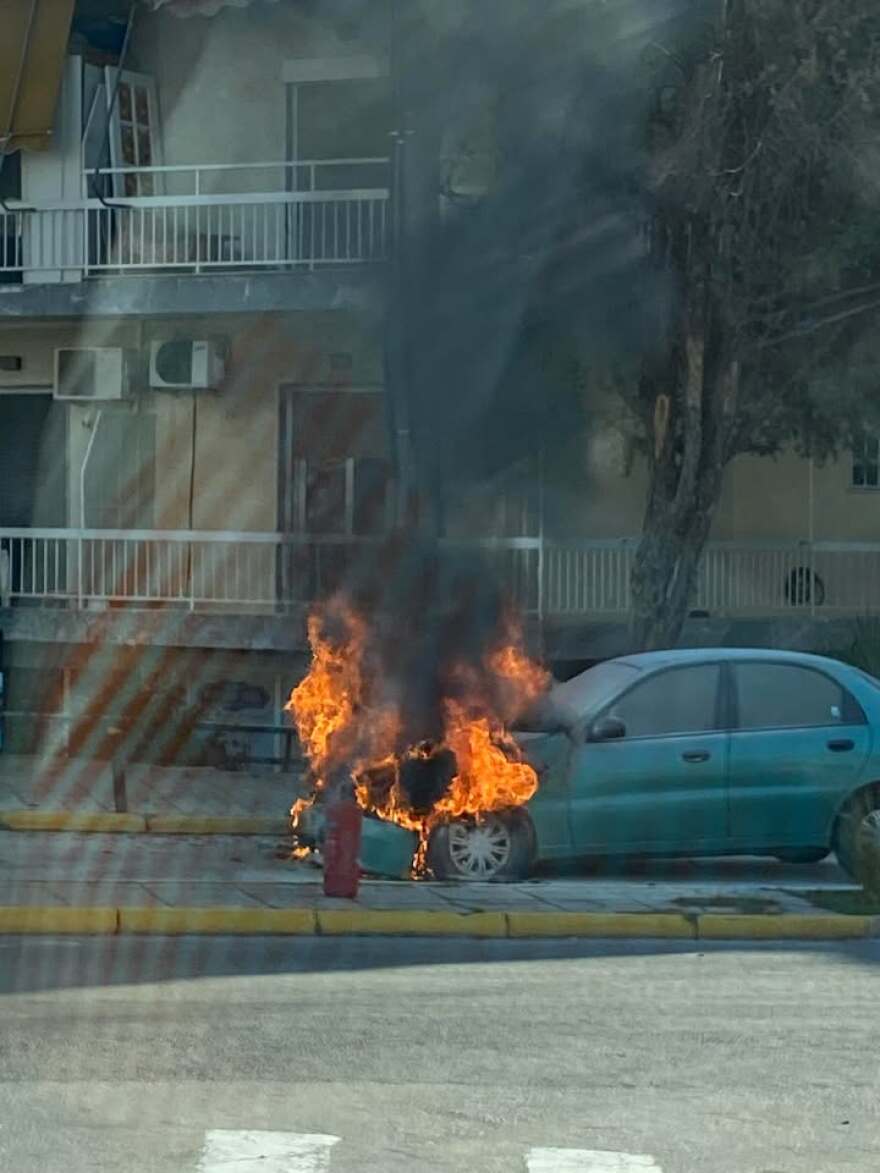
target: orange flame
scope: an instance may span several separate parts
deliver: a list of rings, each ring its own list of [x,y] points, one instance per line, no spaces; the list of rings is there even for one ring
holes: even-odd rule
[[[365,662],[369,630],[363,618],[339,597],[310,617],[308,631],[313,660],[308,674],[293,691],[287,706],[293,715],[311,770],[315,790],[311,797],[297,800],[290,809],[294,833],[303,813],[335,770],[342,770],[354,782],[356,799],[365,811],[419,833],[420,843],[413,865],[417,872],[423,869],[428,837],[437,823],[447,819],[473,817],[526,803],[539,786],[536,771],[523,760],[518,744],[506,727],[548,687],[550,675],[524,652],[521,629],[509,622],[500,642],[483,656],[483,675],[472,666],[459,665],[450,682],[451,695],[443,702],[443,739],[435,744],[399,745],[403,723],[396,705],[374,699],[381,683],[371,679]],[[454,755],[455,773],[444,792],[427,811],[414,809],[401,780],[401,769],[409,760],[428,760],[448,750]]]
[[[285,708],[293,713],[300,741],[316,775],[319,779],[333,752],[335,740],[352,726],[356,706],[360,703],[362,690],[361,664],[368,630],[358,614],[341,603],[337,603],[338,617],[344,630],[340,642],[334,643],[324,633],[321,613],[314,612],[308,619],[308,640],[313,655],[309,673],[293,691]]]

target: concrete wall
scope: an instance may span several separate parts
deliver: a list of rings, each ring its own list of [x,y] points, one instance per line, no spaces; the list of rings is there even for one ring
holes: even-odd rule
[[[810,462],[791,451],[775,457],[741,456],[732,461],[725,473],[723,489],[711,536],[715,541],[805,539],[844,541],[880,541],[880,491],[851,488],[851,458],[844,451],[838,459],[813,467],[811,488]],[[623,433],[605,423],[582,438],[571,441],[565,450],[546,462],[545,518],[548,531],[560,537],[607,538],[638,535],[641,529],[648,485],[647,467],[643,457],[629,450]]]
[[[141,373],[130,401],[105,404],[104,412],[147,411],[156,419],[154,527],[188,528],[190,477],[193,481],[192,527],[199,529],[275,530],[277,522],[278,464],[278,392],[280,384],[340,385],[340,375],[333,369],[331,355],[350,355],[350,368],[345,375],[345,385],[381,387],[382,375],[380,340],[360,321],[346,313],[304,313],[283,315],[214,316],[182,322],[93,320],[83,325],[64,323],[24,329],[0,329],[0,353],[21,353],[26,360],[23,372],[0,372],[0,394],[25,386],[51,385],[53,352],[57,346],[124,346],[142,363],[152,341],[178,337],[223,339],[230,347],[223,386],[207,393],[146,391]],[[95,405],[67,404],[69,437],[67,457],[69,523],[80,524],[80,470],[98,413]],[[120,452],[117,459],[124,463],[128,454]],[[193,411],[196,425],[193,450]]]
[[[219,315],[177,320],[99,320],[0,326],[0,354],[21,354],[23,370],[0,373],[0,393],[51,387],[55,346],[123,346],[144,357],[151,341],[185,337],[218,337],[229,343],[226,379],[217,393],[137,391],[138,409],[153,414],[156,428],[155,499],[152,524],[163,529],[188,527],[193,409],[196,413],[193,524],[196,529],[273,530],[277,523],[278,388],[284,384],[339,385],[330,355],[350,355],[345,385],[376,387],[382,384],[381,338],[377,328],[352,312],[304,312],[287,314]],[[812,489],[809,463],[791,452],[775,458],[739,457],[728,468],[712,536],[717,540],[806,539],[849,541],[880,541],[880,491],[851,489],[849,456],[813,468]],[[614,538],[639,534],[648,482],[645,461],[626,441],[625,433],[604,414],[544,461],[545,532],[559,538]],[[470,489],[454,525],[456,532],[513,532],[510,517],[502,526],[499,504],[502,482]],[[79,473],[96,408],[70,404],[68,410],[68,496],[70,524],[79,524]],[[132,411],[132,405],[110,405],[105,410]]]
[[[162,11],[140,15],[132,50],[132,67],[155,76],[158,90],[164,164],[279,162],[287,157],[287,121],[284,64],[291,59],[322,57],[337,58],[375,51],[376,56],[384,51],[384,33],[381,8],[364,26],[354,30],[322,16],[320,5],[313,7],[313,15],[307,17],[299,6],[288,4],[253,4],[245,9],[225,8],[212,17],[181,19]],[[254,174],[250,184],[209,177],[203,185],[203,191],[268,190],[282,188],[279,171]],[[168,178],[166,189],[170,194],[186,190],[186,183]]]
[[[164,648],[153,645],[126,647],[107,641],[91,644],[8,642],[4,651],[7,691],[4,751],[11,753],[35,753],[47,762],[67,754],[107,758],[117,746],[138,760],[178,765],[232,765],[244,756],[281,757],[284,740],[273,734],[198,729],[201,722],[286,725],[283,704],[305,671],[305,655],[297,652],[259,652],[214,648]],[[88,786],[89,779],[82,775],[79,785]],[[121,728],[121,737],[110,732]]]
[[[22,152],[21,181],[21,197],[26,204],[56,201],[76,201],[81,197],[82,183],[81,167],[82,89],[83,62],[80,56],[70,56],[66,60],[62,76],[55,126],[50,148],[46,151]],[[22,246],[25,258],[51,256],[53,227],[38,219],[26,217],[23,225]],[[80,269],[30,271],[23,275],[23,283],[38,283],[77,282],[81,280]],[[79,224],[69,223],[64,226],[68,236],[69,255],[75,257],[82,248],[81,230]]]

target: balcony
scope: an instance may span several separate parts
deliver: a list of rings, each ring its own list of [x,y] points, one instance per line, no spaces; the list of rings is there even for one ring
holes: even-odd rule
[[[335,588],[351,561],[379,548],[381,537],[243,532],[0,528],[0,605],[53,607],[81,611],[166,608],[227,615],[272,615],[306,605]],[[705,551],[691,608],[713,618],[792,616],[857,616],[880,612],[880,543],[743,542],[710,544]],[[487,560],[524,613],[538,621],[624,621],[630,613],[630,576],[637,539],[559,543],[533,537],[448,541],[447,546]]]
[[[72,202],[47,202],[36,206],[9,200],[0,210],[0,283],[38,285],[69,283],[86,279],[154,275],[177,276],[260,273],[300,273],[371,265],[386,258],[389,189],[374,185],[388,174],[386,159],[343,159],[306,162],[108,168],[83,172],[82,197]],[[93,193],[120,191],[125,195]]]

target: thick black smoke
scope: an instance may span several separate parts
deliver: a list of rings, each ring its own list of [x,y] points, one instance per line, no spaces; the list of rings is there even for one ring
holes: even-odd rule
[[[477,691],[498,711],[503,713],[506,698],[500,694],[498,678],[486,667],[486,653],[510,636],[515,621],[513,606],[500,587],[491,563],[473,552],[464,554],[402,534],[362,560],[337,598],[329,600],[319,610],[324,635],[336,646],[343,646],[350,638],[347,616],[349,606],[365,621],[368,631],[363,671],[368,684],[366,707],[379,710],[387,702],[397,707],[402,719],[399,751],[424,742],[440,741],[443,732],[444,698]]]
[[[644,228],[648,213],[644,118],[651,95],[642,58],[650,45],[674,46],[679,4],[674,0],[505,0],[504,4],[466,0],[453,5],[412,5],[400,36],[408,126],[407,284],[395,311],[404,317],[408,342],[407,385],[391,389],[393,402],[406,401],[421,485],[443,496],[464,481],[490,477],[543,447],[548,451],[584,427],[582,412],[589,389],[589,372],[618,357],[649,354],[661,341],[671,293],[647,264]],[[441,219],[434,214],[444,172],[437,162],[461,129],[484,120],[488,108],[494,177],[482,199],[449,201]]]

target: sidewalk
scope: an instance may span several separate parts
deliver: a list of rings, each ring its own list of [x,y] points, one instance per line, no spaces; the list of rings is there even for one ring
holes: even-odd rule
[[[202,833],[220,830],[230,833],[272,833],[285,827],[290,804],[297,795],[302,776],[300,770],[286,774],[271,770],[231,772],[205,767],[165,767],[133,763],[125,768],[127,818],[116,815],[112,774],[109,763],[77,758],[48,760],[30,756],[0,753],[0,824],[16,829],[87,829]]]
[[[302,780],[299,774],[227,772],[209,768],[128,767],[126,783],[127,813],[116,813],[110,765],[69,758],[51,764],[38,758],[0,754],[0,933],[165,933],[462,935],[484,937],[632,937],[760,939],[832,939],[880,935],[880,917],[833,913],[810,902],[811,890],[851,897],[856,891],[832,861],[798,869],[771,861],[724,860],[647,865],[637,875],[537,879],[512,885],[385,881],[363,881],[357,903],[325,898],[314,866],[281,858],[289,848],[287,812]]]
[[[811,890],[855,892],[832,863],[799,873],[742,859],[707,869],[656,864],[649,875],[637,877],[540,878],[517,884],[363,881],[357,902],[325,898],[315,867],[277,857],[278,841],[268,838],[69,835],[0,833],[0,933],[98,933],[348,935],[365,934],[498,937],[603,937],[755,940],[860,938],[880,934],[880,919],[870,915],[839,915],[814,906],[809,897]]]

